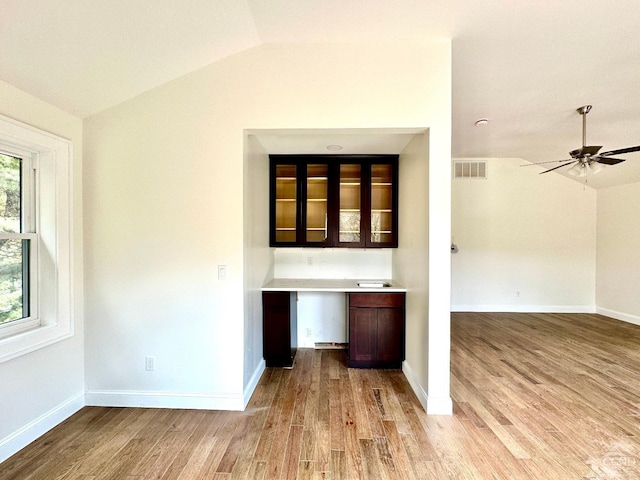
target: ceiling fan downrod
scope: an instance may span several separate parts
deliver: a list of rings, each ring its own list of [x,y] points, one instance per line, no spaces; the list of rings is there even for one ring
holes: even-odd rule
[[[592,105],[587,105],[580,107],[576,110],[582,115],[582,146],[585,147],[586,145],[586,114],[588,114],[592,107]]]

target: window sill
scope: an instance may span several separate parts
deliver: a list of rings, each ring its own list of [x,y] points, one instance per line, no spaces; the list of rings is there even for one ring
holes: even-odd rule
[[[71,337],[73,336],[73,323],[70,321],[54,325],[38,326],[29,330],[4,338],[0,340],[0,363],[7,361]]]

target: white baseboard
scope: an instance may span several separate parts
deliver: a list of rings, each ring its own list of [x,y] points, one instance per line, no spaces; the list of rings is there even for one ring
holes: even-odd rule
[[[402,365],[402,370],[410,385],[427,414],[432,415],[453,415],[453,404],[450,396],[440,398],[430,397],[423,388],[408,362],[404,361]]]
[[[38,438],[65,420],[85,406],[163,408],[192,409],[227,410],[233,410],[240,411],[244,410],[265,369],[265,362],[261,359],[242,395],[222,395],[180,394],[161,392],[120,391],[92,391],[84,392],[62,403],[6,437],[0,440],[0,463],[7,459]]]
[[[122,407],[149,408],[192,409],[221,410],[231,410],[240,411],[244,410],[244,400],[242,394],[217,395],[197,394],[185,394],[166,392],[124,391],[116,391],[97,390],[86,392],[85,397],[86,406]]]
[[[224,410],[244,411],[266,367],[265,361],[261,358],[242,394],[230,394],[226,395],[218,394],[209,395],[205,394],[141,391],[93,390],[87,391],[85,395],[85,402],[87,406],[119,407],[150,408],[189,409]]]
[[[636,325],[640,325],[640,317],[635,315],[628,314],[621,312],[600,307],[596,307],[596,313],[619,320],[634,324]]]
[[[244,390],[244,401],[243,410],[247,405],[252,395],[266,367],[266,363],[264,359],[261,359],[249,382],[246,386]]]
[[[494,312],[517,313],[596,313],[595,307],[591,305],[533,305],[477,305],[451,305],[451,312]]]
[[[23,448],[59,424],[84,407],[84,392],[56,406],[52,409],[27,424],[15,432],[0,440],[0,463],[16,453]]]

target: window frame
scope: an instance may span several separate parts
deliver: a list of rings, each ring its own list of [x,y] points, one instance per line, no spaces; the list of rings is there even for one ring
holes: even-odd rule
[[[70,141],[4,116],[0,114],[0,152],[23,159],[22,166],[29,169],[29,178],[21,185],[26,185],[26,191],[21,192],[21,202],[27,197],[28,208],[22,212],[23,232],[15,234],[1,234],[2,238],[10,237],[30,240],[29,259],[30,280],[29,317],[7,323],[0,328],[0,363],[73,336],[74,330],[73,314],[72,249],[71,167],[72,145]]]

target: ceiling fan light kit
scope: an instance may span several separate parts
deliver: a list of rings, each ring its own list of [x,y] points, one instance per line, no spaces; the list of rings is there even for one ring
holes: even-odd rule
[[[604,170],[603,165],[615,165],[625,161],[625,159],[611,157],[615,155],[640,151],[640,146],[630,147],[599,153],[602,146],[590,146],[586,145],[586,116],[593,107],[590,105],[585,105],[575,109],[582,117],[582,147],[569,152],[570,158],[568,159],[534,163],[527,165],[537,165],[551,163],[561,163],[559,165],[539,173],[542,174],[547,173],[569,165],[573,165],[567,171],[568,174],[575,177],[587,177],[587,170],[590,170],[592,174],[596,174]]]
[[[586,168],[584,168],[584,164],[580,163],[575,163],[572,167],[567,170],[567,174],[568,174],[575,177],[585,177],[586,175]]]

